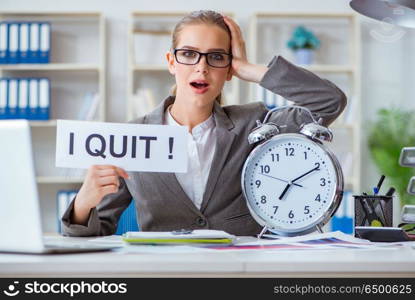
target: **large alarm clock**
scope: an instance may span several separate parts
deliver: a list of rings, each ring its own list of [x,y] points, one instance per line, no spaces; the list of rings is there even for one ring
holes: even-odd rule
[[[257,121],[258,126],[250,133],[247,141],[251,144],[258,144],[248,156],[243,168],[241,181],[243,193],[252,216],[263,228],[260,237],[267,231],[279,235],[288,236],[303,235],[317,230],[322,232],[322,228],[334,214],[339,206],[342,198],[344,185],[342,169],[334,154],[324,145],[322,141],[331,141],[333,136],[331,131],[316,121],[310,111],[304,107],[296,106],[283,106],[269,111],[263,122]],[[311,116],[311,123],[302,124],[298,133],[280,133],[283,125],[267,122],[269,115],[274,111],[288,108],[306,110]]]

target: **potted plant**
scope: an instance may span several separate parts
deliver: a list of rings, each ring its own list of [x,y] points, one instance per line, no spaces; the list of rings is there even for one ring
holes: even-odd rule
[[[320,44],[320,40],[310,31],[303,26],[298,26],[294,31],[291,38],[287,43],[288,48],[294,51],[297,64],[309,65],[313,62],[313,58],[314,50],[319,48]]]
[[[415,197],[408,194],[406,190],[409,180],[415,173],[414,169],[400,166],[398,161],[402,147],[415,146],[415,111],[407,111],[397,108],[391,108],[389,109],[382,109],[378,111],[378,118],[372,126],[369,133],[368,142],[370,152],[375,163],[379,169],[396,189],[400,199],[401,206],[408,204],[415,204]]]

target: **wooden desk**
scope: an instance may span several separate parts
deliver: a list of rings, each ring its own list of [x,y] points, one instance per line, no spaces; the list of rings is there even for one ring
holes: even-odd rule
[[[140,253],[130,252],[123,249],[109,252],[59,255],[0,254],[0,277],[117,277],[415,277],[415,249],[409,246],[400,248],[384,249],[353,249],[323,250],[269,251],[265,250],[247,251],[194,251],[179,253],[168,253],[168,248],[162,249],[158,246],[145,246],[156,247],[156,253],[147,251]],[[91,238],[75,238],[53,237],[57,240],[74,241],[84,241]]]

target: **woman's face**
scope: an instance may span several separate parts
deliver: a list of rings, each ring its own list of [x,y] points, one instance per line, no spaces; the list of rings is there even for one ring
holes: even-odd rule
[[[177,95],[186,100],[188,99],[194,104],[201,106],[210,105],[221,92],[225,81],[232,78],[231,67],[221,68],[213,67],[207,64],[206,56],[202,56],[198,64],[194,65],[187,65],[178,63],[175,59],[173,53],[169,52],[167,55],[170,73],[175,75],[177,88]],[[218,26],[205,24],[197,24],[184,26],[178,36],[177,49],[189,49],[198,51],[203,53],[210,52],[218,52],[229,53],[230,49],[230,38],[228,33]]]

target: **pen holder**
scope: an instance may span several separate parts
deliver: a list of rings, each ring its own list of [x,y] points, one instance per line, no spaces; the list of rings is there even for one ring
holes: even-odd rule
[[[393,227],[393,197],[381,195],[377,196],[373,195],[354,195],[355,203],[355,226],[378,227]]]

